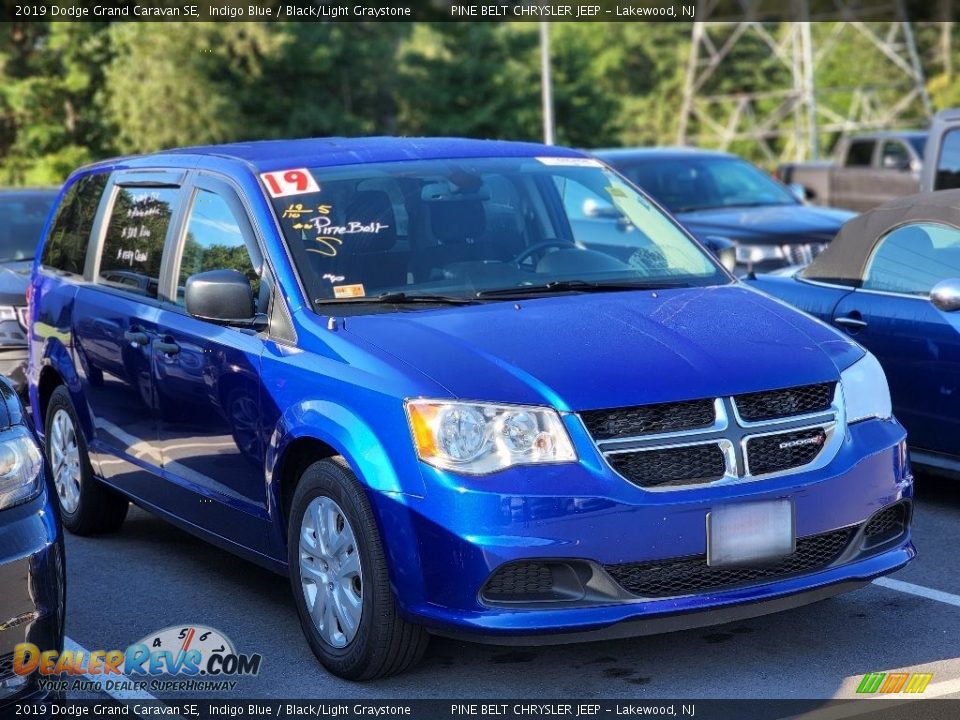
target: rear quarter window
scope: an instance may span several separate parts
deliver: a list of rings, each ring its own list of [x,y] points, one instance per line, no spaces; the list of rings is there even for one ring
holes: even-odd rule
[[[83,275],[88,245],[100,201],[108,180],[106,173],[83,176],[69,187],[58,208],[41,257],[41,265],[60,272],[75,275]]]

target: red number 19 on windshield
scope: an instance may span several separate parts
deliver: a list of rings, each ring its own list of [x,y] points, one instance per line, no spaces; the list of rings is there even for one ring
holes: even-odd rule
[[[307,168],[282,171],[263,173],[260,176],[264,183],[270,196],[274,198],[310,193],[319,191],[319,187]]]

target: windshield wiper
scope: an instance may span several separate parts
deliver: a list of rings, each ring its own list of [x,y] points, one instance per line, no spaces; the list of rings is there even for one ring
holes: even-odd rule
[[[652,290],[690,287],[690,283],[665,281],[645,282],[593,282],[581,280],[573,280],[561,281],[557,280],[541,285],[529,285],[481,291],[476,294],[476,298],[503,297],[546,294],[568,292],[604,292]]]
[[[433,294],[408,294],[404,292],[387,292],[376,296],[349,298],[318,298],[314,300],[317,305],[344,303],[371,303],[394,304],[420,303],[429,304],[475,304],[476,298],[461,297]]]

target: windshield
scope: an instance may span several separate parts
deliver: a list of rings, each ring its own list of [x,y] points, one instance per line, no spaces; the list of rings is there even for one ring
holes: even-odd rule
[[[55,191],[43,192],[18,191],[0,194],[0,262],[7,262],[33,259],[43,227],[56,195]]]
[[[620,171],[673,213],[733,207],[779,205],[795,205],[799,202],[788,190],[757,167],[736,158],[692,156],[688,158],[652,159],[646,163],[622,167]]]
[[[730,282],[729,276],[661,210],[596,160],[581,158],[498,158],[397,162],[286,172],[311,175],[298,185],[307,191],[273,199],[274,207],[305,286],[318,304],[333,302],[408,301],[413,299],[454,300],[504,298],[533,292],[581,292],[656,287],[701,286]],[[266,186],[274,195],[279,187],[265,175]]]

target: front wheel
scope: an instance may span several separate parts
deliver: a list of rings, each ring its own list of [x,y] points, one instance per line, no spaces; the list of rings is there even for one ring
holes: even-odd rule
[[[303,473],[293,498],[288,531],[288,556],[292,589],[302,628],[313,652],[324,666],[334,674],[349,680],[367,680],[399,673],[418,661],[427,647],[429,636],[422,627],[407,622],[398,615],[388,576],[383,546],[370,504],[360,484],[341,457],[315,462]]]

